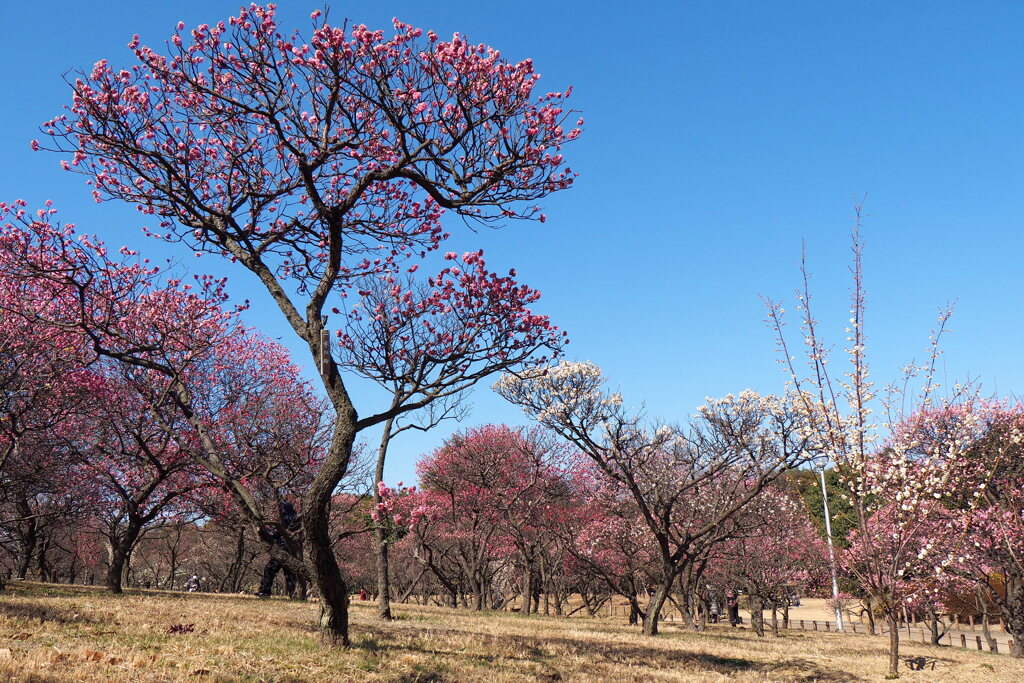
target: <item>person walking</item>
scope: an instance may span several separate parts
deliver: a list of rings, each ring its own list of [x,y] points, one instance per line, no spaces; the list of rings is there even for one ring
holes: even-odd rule
[[[732,627],[736,627],[741,621],[739,614],[739,606],[738,597],[735,590],[729,589],[726,594],[726,604],[729,622]]]

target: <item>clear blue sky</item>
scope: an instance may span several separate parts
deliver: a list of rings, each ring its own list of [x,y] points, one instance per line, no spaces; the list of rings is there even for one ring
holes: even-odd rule
[[[578,2],[528,6],[521,3],[380,1],[335,3],[332,15],[387,29],[392,16],[447,36],[456,30],[500,49],[511,59],[533,57],[545,91],[575,84],[574,104],[586,118],[585,134],[565,154],[581,175],[575,188],[546,202],[547,224],[511,225],[502,231],[458,235],[457,249],[484,247],[491,267],[516,267],[522,279],[545,293],[539,307],[571,334],[570,357],[592,360],[605,369],[628,401],[665,420],[683,420],[703,398],[741,390],[780,391],[784,382],[758,293],[792,300],[801,240],[806,239],[815,280],[819,316],[840,350],[847,305],[848,238],[854,194],[868,193],[865,228],[869,350],[875,381],[884,382],[923,350],[939,304],[959,298],[944,358],[949,382],[971,375],[999,394],[1024,393],[1024,370],[1019,355],[1024,334],[1020,294],[1024,205],[1024,41],[1024,4],[1013,2]],[[0,145],[3,199],[55,200],[64,218],[116,245],[126,243],[159,257],[167,247],[141,237],[142,217],[123,205],[91,203],[83,178],[60,171],[56,156],[29,151],[39,123],[57,113],[70,97],[60,75],[106,57],[114,66],[130,63],[126,44],[134,32],[151,45],[161,44],[179,19],[189,26],[228,18],[239,3],[220,0],[70,2],[2,2]],[[182,260],[190,268],[229,276],[233,294],[254,300],[247,320],[299,351],[268,297],[238,268],[208,256]],[[388,480],[413,479],[413,460],[460,426],[452,424],[425,435],[404,436],[393,445]],[[524,419],[484,387],[476,392],[470,424]],[[287,1],[280,12],[282,27],[306,27],[315,3]],[[373,395],[360,393],[364,413],[380,404]]]

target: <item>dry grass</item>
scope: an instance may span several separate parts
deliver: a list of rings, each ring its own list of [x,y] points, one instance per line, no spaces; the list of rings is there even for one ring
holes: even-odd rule
[[[408,682],[561,680],[590,681],[844,681],[880,680],[885,676],[885,640],[864,636],[793,632],[781,638],[758,639],[748,631],[722,627],[699,635],[668,626],[661,637],[646,640],[619,618],[547,618],[504,613],[465,613],[428,607],[398,606],[399,620],[388,625],[375,621],[370,603],[353,604],[354,647],[346,651],[322,649],[315,627],[316,605],[276,599],[262,602],[246,596],[192,595],[146,591],[114,597],[95,589],[25,583],[13,585],[0,595],[0,680],[59,681],[77,680],[188,681],[404,681]],[[906,643],[903,654],[925,670],[904,671],[904,680],[953,681],[1024,681],[1024,662],[997,655]]]

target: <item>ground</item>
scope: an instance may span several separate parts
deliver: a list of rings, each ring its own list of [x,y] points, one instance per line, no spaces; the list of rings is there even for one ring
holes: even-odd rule
[[[621,617],[571,618],[524,616],[513,613],[475,613],[409,605],[397,605],[398,620],[387,625],[376,621],[372,603],[353,603],[353,647],[348,650],[322,648],[316,628],[317,605],[280,599],[261,601],[252,597],[137,591],[114,597],[96,589],[18,582],[0,594],[0,680],[57,681],[80,680],[185,681],[474,681],[868,681],[884,679],[887,641],[871,636],[792,632],[780,637],[757,638],[749,630],[717,627],[706,633],[690,633],[669,622],[659,638],[644,638]],[[906,643],[904,647],[904,681],[1024,681],[1024,662],[1000,655]],[[907,670],[908,663],[923,670]]]

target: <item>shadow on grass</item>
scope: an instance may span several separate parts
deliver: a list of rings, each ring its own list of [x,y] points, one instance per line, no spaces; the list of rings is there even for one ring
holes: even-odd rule
[[[0,593],[0,598],[4,595],[21,595],[35,597],[99,597],[112,599],[138,597],[152,597],[170,599],[233,602],[253,601],[257,599],[255,595],[243,592],[237,593],[191,592],[186,591],[136,588],[125,588],[121,594],[115,594],[108,591],[105,586],[73,584],[53,584],[30,581],[10,581]],[[272,598],[269,602],[287,604],[314,604],[307,601],[282,598]]]
[[[405,650],[434,655],[472,660],[490,665],[511,661],[529,662],[541,665],[547,671],[539,677],[548,680],[560,680],[561,676],[554,666],[563,652],[584,655],[595,665],[603,664],[698,673],[704,672],[726,675],[748,672],[773,674],[795,681],[823,681],[845,683],[863,679],[847,671],[825,667],[819,662],[799,657],[794,657],[768,662],[740,657],[721,656],[708,653],[683,652],[619,643],[592,642],[564,637],[535,637],[512,634],[495,635],[452,629],[426,628],[414,630],[385,630],[389,640],[384,650]],[[479,642],[482,650],[494,649],[498,652],[473,652],[468,643]],[[459,644],[448,647],[446,642]],[[794,669],[801,673],[793,677]]]
[[[12,603],[0,599],[0,614],[15,619],[43,622],[53,622],[63,624],[84,624],[93,625],[106,622],[96,619],[89,615],[62,606],[50,605],[38,602]]]

